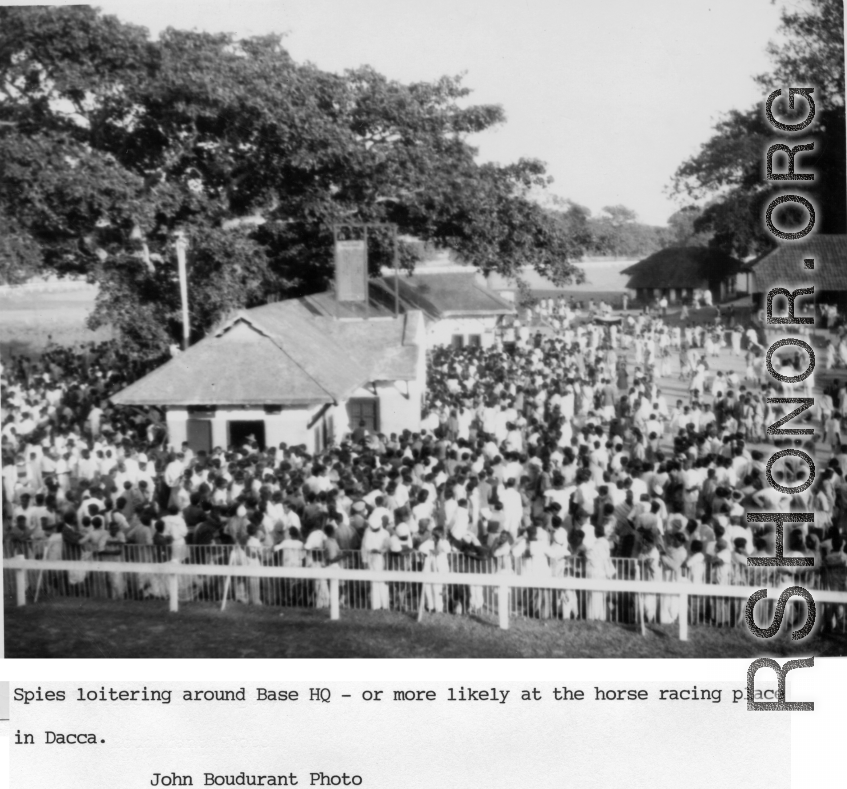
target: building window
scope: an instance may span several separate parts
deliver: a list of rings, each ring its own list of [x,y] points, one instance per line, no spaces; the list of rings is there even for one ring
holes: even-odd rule
[[[452,348],[457,349],[461,349],[464,345],[464,336],[460,334],[453,334],[451,340],[451,344]]]
[[[378,398],[351,398],[347,403],[347,409],[350,428],[353,431],[360,426],[360,422],[364,422],[364,426],[371,432],[379,432],[379,402]]]
[[[470,334],[468,337],[468,345],[471,347],[480,347],[482,344],[482,336],[478,334]]]

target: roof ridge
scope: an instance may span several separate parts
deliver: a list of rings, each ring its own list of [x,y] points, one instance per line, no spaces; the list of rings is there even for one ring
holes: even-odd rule
[[[474,287],[479,291],[490,297],[501,304],[510,308],[514,308],[514,305],[510,303],[486,284],[479,282],[474,275],[472,282]]]
[[[241,314],[232,321],[232,325],[240,318],[265,337],[298,367],[302,370],[307,377],[311,380],[326,394],[335,402],[339,399],[331,392],[301,364],[302,363],[279,342],[277,336],[266,328],[263,324],[248,316],[241,311]]]

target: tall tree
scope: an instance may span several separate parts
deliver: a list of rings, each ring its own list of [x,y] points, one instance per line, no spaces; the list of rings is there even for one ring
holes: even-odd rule
[[[232,309],[262,303],[270,295],[300,295],[326,287],[332,273],[331,224],[342,220],[392,222],[405,234],[456,250],[471,266],[506,274],[528,264],[559,283],[580,275],[572,262],[581,252],[580,241],[528,196],[549,181],[541,162],[526,159],[505,167],[478,163],[467,138],[505,120],[499,106],[467,104],[468,91],[459,78],[445,77],[431,83],[400,84],[366,67],[335,75],[292,60],[278,36],[237,39],[229,35],[167,30],[154,42],[145,31],[83,6],[0,8],[0,208],[41,251],[41,266],[54,272],[83,274],[101,286],[92,324],[110,323],[137,354],[156,354],[177,334],[179,316],[174,255],[175,231],[188,232],[192,331],[196,338]],[[370,260],[374,271],[390,257],[388,236],[374,233]],[[414,265],[414,247],[402,249],[403,264]]]
[[[713,234],[709,232],[698,232],[695,226],[703,213],[703,209],[694,205],[690,205],[683,208],[671,215],[668,219],[668,226],[663,236],[663,247],[700,246],[704,247],[708,246]]]
[[[554,221],[562,226],[567,236],[572,239],[581,247],[588,251],[593,251],[594,243],[591,226],[591,212],[589,208],[578,203],[555,196],[553,196],[552,207],[548,208],[548,214]]]
[[[592,250],[598,254],[619,257],[635,257],[647,255],[658,250],[661,246],[661,229],[639,222],[637,213],[628,207],[621,205],[605,206],[599,216],[590,220],[589,225],[592,235]]]
[[[816,227],[820,232],[847,233],[847,166],[845,162],[845,142],[843,0],[807,0],[797,8],[782,11],[780,32],[783,40],[768,47],[774,64],[771,72],[754,78],[762,89],[763,98],[778,88],[813,87],[818,114],[808,132],[800,137],[779,132],[766,120],[763,103],[746,110],[732,110],[717,124],[714,135],[702,146],[700,152],[679,166],[673,180],[673,189],[680,197],[708,202],[695,224],[696,231],[712,233],[711,244],[729,253],[744,256],[768,250],[775,242],[764,226],[763,212],[775,195],[784,191],[788,182],[766,181],[765,154],[770,145],[781,142],[791,147],[800,143],[814,143],[814,151],[797,155],[797,172],[815,171],[815,182],[797,182],[820,206]],[[779,222],[784,226],[804,226],[805,213],[787,208]],[[800,99],[794,108],[799,120],[806,116],[806,104]],[[790,116],[782,104],[781,115]]]

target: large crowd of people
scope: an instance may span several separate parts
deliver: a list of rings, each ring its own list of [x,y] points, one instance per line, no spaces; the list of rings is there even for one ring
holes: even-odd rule
[[[569,575],[747,585],[798,578],[809,588],[845,588],[847,509],[847,436],[842,437],[847,386],[828,387],[796,422],[815,431],[800,447],[820,460],[814,484],[794,497],[780,494],[766,481],[767,427],[792,409],[767,397],[807,394],[813,381],[776,389],[764,366],[764,348],[756,328],[742,326],[733,312],[708,310],[709,320],[665,315],[666,310],[616,313],[599,305],[587,314],[562,300],[541,302],[491,347],[437,348],[430,352],[425,413],[421,425],[391,436],[372,432],[363,423],[319,454],[300,446],[261,447],[255,440],[202,453],[169,443],[163,414],[155,409],[115,408],[108,397],[149,368],[122,357],[116,342],[67,349],[53,344],[37,358],[14,357],[2,370],[3,515],[5,551],[39,558],[206,562],[414,570],[424,572],[517,573],[545,578]],[[676,596],[557,592],[541,587],[520,597],[520,609],[529,616],[674,622],[680,615]],[[250,603],[329,605],[326,583],[253,581],[233,583],[233,594]],[[468,586],[403,586],[401,596],[432,611],[473,612],[493,604],[486,588]],[[775,555],[775,523],[747,523],[746,513],[788,511],[814,512],[814,523],[785,524],[785,555],[811,559],[809,568],[749,568],[747,557]],[[166,596],[161,574],[110,573],[107,592],[116,598]],[[87,595],[94,574],[72,569],[38,577],[39,592]],[[341,591],[347,605],[360,593],[371,608],[396,607],[398,584],[348,584]],[[743,620],[743,602],[715,598],[690,614],[699,621],[732,626]],[[805,481],[806,466],[791,456],[773,466],[774,481],[788,487]],[[182,595],[221,599],[221,579],[181,579]],[[843,609],[827,609],[826,624],[844,626]],[[799,369],[800,359],[787,354],[776,361],[787,371]],[[801,443],[793,438],[775,441],[785,447]]]

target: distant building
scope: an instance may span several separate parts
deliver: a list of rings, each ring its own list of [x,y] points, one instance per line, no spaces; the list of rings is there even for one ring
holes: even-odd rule
[[[275,303],[240,312],[200,342],[112,397],[114,404],[165,407],[170,442],[177,446],[186,440],[195,451],[242,444],[252,436],[262,447],[280,444],[305,445],[310,453],[320,450],[363,421],[370,430],[387,433],[419,429],[426,382],[425,331],[423,313],[411,310],[396,318],[384,312],[370,319],[349,315],[337,318],[319,314],[310,297]]]
[[[411,275],[401,273],[395,282],[395,274],[385,272],[382,277],[370,279],[368,303],[337,303],[333,293],[329,291],[304,297],[300,302],[315,314],[343,320],[393,316],[395,307],[395,283],[398,310],[401,315],[415,310],[423,313],[426,329],[426,344],[428,348],[445,345],[456,347],[475,346],[489,347],[494,344],[497,331],[508,318],[518,316],[515,306],[488,287],[483,277],[472,269],[458,266],[429,268],[422,266]]]
[[[489,347],[494,344],[496,333],[506,319],[518,315],[515,306],[488,287],[481,275],[472,270],[439,269],[420,267],[413,275],[401,274],[396,279],[394,274],[387,274],[371,283],[371,296],[385,305],[393,305],[396,284],[402,310],[419,310],[425,315],[427,347],[452,345],[453,347],[476,346]]]
[[[752,265],[752,283],[751,287],[754,307],[759,309],[765,306],[767,293],[771,288],[784,287],[792,291],[798,288],[811,286],[815,287],[814,302],[818,309],[824,305],[835,306],[843,315],[847,310],[847,235],[816,234],[794,242],[785,243],[763,256]],[[807,259],[814,259],[814,269],[808,269],[803,262]]]
[[[736,276],[744,265],[735,258],[718,251],[702,247],[678,247],[661,250],[625,269],[621,273],[629,275],[627,289],[635,291],[637,300],[646,302],[664,296],[672,303],[682,302],[691,298],[695,290],[710,290],[714,304],[734,298],[736,294]]]
[[[482,276],[466,268],[460,270],[439,268],[427,269],[423,267],[412,275],[400,274],[397,283],[397,303],[399,315],[417,311],[423,313],[426,330],[426,344],[429,349],[443,344],[458,347],[468,345],[479,345],[486,348],[494,344],[496,332],[507,318],[518,316],[515,306],[489,288]],[[395,305],[395,275],[386,273],[381,277],[374,278],[369,281],[368,302],[354,303],[350,302],[338,303],[331,291],[305,296],[300,300],[304,306],[315,314],[344,321],[349,320],[393,316]]]

